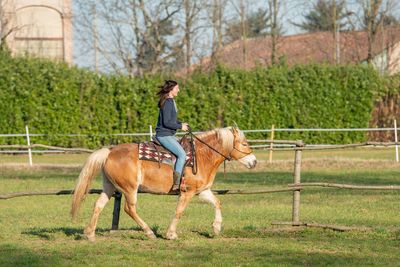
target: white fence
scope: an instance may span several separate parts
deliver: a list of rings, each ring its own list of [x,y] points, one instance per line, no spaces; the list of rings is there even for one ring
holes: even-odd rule
[[[390,128],[307,128],[275,128],[272,125],[271,129],[259,129],[241,130],[245,133],[269,133],[271,138],[270,140],[248,140],[252,143],[261,142],[265,144],[259,144],[251,145],[252,148],[265,148],[271,150],[275,149],[278,147],[293,147],[293,145],[289,145],[279,144],[279,141],[274,142],[273,137],[275,132],[357,132],[391,131],[394,132],[394,143],[385,143],[395,147],[396,162],[399,162],[398,140],[397,129],[398,131],[396,120],[394,120],[394,127]],[[41,137],[50,136],[47,134],[33,134],[29,133],[29,129],[27,125],[25,128],[25,133],[17,134],[0,134],[0,138],[21,137],[25,137],[27,144],[27,150],[0,150],[0,154],[9,154],[24,153],[29,155],[29,163],[32,167],[32,153],[61,153],[66,151],[62,149],[58,150],[53,148],[49,150],[33,150],[30,141],[30,137]],[[145,133],[130,133],[108,134],[96,134],[96,136],[112,136],[119,137],[117,136],[132,137],[147,137],[150,141],[154,133],[151,125],[149,127],[149,132]],[[348,146],[345,144],[341,145],[319,144],[307,144],[307,147],[322,148],[326,149],[329,148],[333,149],[342,146]],[[52,134],[52,136],[69,137],[84,137],[91,136],[88,134]],[[380,144],[364,143],[363,146],[370,145],[378,146]],[[361,144],[356,144],[353,146],[361,146]]]

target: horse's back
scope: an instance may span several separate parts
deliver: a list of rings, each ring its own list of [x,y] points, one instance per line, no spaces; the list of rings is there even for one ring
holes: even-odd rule
[[[136,143],[123,143],[125,144],[120,144],[116,146],[111,148],[111,151],[108,158],[111,159],[119,159],[122,157],[126,158],[127,157],[133,158],[136,154],[137,155],[138,148],[138,144]]]

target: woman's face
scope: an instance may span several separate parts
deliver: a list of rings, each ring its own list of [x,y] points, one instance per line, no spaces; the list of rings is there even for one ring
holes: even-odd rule
[[[178,84],[170,91],[169,96],[172,97],[172,98],[177,96],[179,92],[179,86]]]

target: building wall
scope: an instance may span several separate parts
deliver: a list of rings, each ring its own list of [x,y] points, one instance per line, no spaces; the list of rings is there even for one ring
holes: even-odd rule
[[[7,2],[4,8],[7,17],[10,22],[8,27],[13,27],[12,33],[7,39],[7,43],[13,54],[28,54],[39,57],[60,60],[72,63],[72,36],[71,13],[71,0],[3,0]]]
[[[391,74],[400,73],[400,42],[399,42],[395,44],[391,50],[389,61],[389,73]]]

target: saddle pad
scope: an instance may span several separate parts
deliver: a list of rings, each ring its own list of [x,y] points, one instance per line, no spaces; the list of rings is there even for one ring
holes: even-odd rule
[[[139,160],[145,160],[163,163],[174,162],[176,161],[176,156],[171,153],[161,146],[158,145],[153,142],[142,142],[144,143],[139,143]],[[191,149],[187,149],[186,151],[185,149],[186,154],[186,158],[185,165],[186,166],[192,167],[194,163],[194,158]]]

